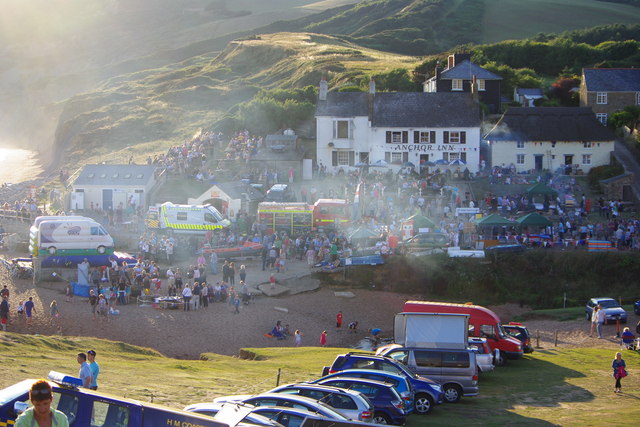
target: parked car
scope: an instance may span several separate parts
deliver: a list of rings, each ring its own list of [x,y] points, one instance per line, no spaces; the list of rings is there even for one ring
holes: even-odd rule
[[[440,248],[445,248],[449,246],[449,235],[442,233],[428,232],[426,233],[419,233],[408,239],[398,243],[398,248],[401,253],[416,252],[424,250]]]
[[[640,315],[640,300],[634,303],[634,312],[636,315]]]
[[[213,400],[214,403],[236,402],[241,402],[255,406],[280,406],[304,409],[324,417],[344,421],[349,419],[335,409],[328,405],[320,401],[301,396],[277,393],[265,393],[257,395],[238,395],[219,397]]]
[[[497,353],[499,355],[500,349],[495,349],[493,353],[487,342],[486,338],[469,337],[468,340],[469,348],[476,350],[476,361],[479,371],[483,373],[494,371],[495,366],[495,360],[499,360],[499,356],[495,357]]]
[[[361,353],[351,352],[343,355],[338,355],[331,366],[323,368],[323,376],[343,371],[354,369],[375,370],[379,371],[390,372],[404,377],[410,382],[414,392],[414,404],[415,412],[422,415],[427,414],[432,408],[434,404],[439,404],[443,402],[444,398],[442,387],[430,379],[423,376],[417,375],[400,362],[383,356],[377,356],[370,353]]]
[[[189,412],[191,412],[216,418],[223,410],[224,405],[232,404],[230,403],[220,403],[204,402],[186,406],[183,410]],[[275,423],[269,418],[256,414],[252,414],[251,411],[255,408],[251,405],[244,405],[243,408],[246,412],[245,416],[240,419],[254,425],[268,427],[279,427],[277,423]],[[225,418],[219,418],[220,421]]]
[[[475,396],[479,395],[478,376],[478,368],[476,358],[476,352],[470,349],[452,349],[408,347],[401,347],[395,344],[378,348],[378,354],[392,358],[402,363],[415,373],[426,376],[440,383],[443,388],[445,401],[449,403],[457,403],[462,396]]]
[[[530,353],[534,352],[534,348],[531,344],[530,334],[528,330],[525,326],[520,323],[516,322],[511,322],[507,324],[503,324],[503,327],[506,333],[521,341],[523,345],[523,351],[526,353]]]
[[[599,297],[595,298],[591,298],[587,303],[585,309],[586,319],[590,322],[594,306],[601,305],[605,312],[606,322],[614,322],[619,319],[623,323],[627,323],[627,313],[615,299],[606,297]]]
[[[366,369],[350,369],[325,376],[308,382],[312,384],[317,383],[323,380],[338,377],[350,377],[372,379],[391,383],[403,399],[405,403],[405,408],[408,414],[412,413],[414,409],[414,392],[410,381],[404,376],[385,371]],[[435,400],[442,396],[442,392],[439,393],[435,390],[441,390],[440,385],[430,380],[429,381],[433,384]],[[427,408],[422,408],[423,413],[429,412],[433,406],[429,399],[423,398],[427,402],[421,402],[421,405],[427,405]]]
[[[295,202],[295,196],[287,184],[274,184],[266,193],[264,200],[270,202]]]
[[[526,250],[526,246],[521,244],[503,244],[489,247],[485,249],[485,253],[521,253]]]
[[[363,422],[372,422],[374,410],[374,406],[370,400],[363,394],[357,391],[349,390],[316,384],[290,384],[277,387],[267,393],[282,393],[303,396],[326,403],[350,419]]]
[[[373,421],[378,424],[384,424],[405,425],[407,414],[404,405],[404,401],[396,391],[392,384],[374,380],[368,379],[349,377],[337,377],[321,381],[319,384],[326,385],[359,391],[368,397],[375,407]]]

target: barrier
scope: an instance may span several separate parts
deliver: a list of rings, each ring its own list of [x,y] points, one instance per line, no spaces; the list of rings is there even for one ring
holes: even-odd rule
[[[89,292],[91,288],[93,287],[87,284],[82,284],[75,282],[71,282],[71,285],[73,289],[74,296],[87,297],[89,296],[90,292]]]
[[[610,241],[602,240],[588,240],[587,244],[589,252],[598,252],[615,251],[618,249]]]

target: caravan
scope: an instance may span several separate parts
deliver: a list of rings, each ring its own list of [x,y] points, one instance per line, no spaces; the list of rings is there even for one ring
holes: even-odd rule
[[[58,217],[51,219],[36,220],[30,231],[30,251],[33,256],[43,253],[50,255],[79,255],[112,254],[114,250],[114,242],[112,238],[102,225],[90,218],[73,216],[75,217]]]

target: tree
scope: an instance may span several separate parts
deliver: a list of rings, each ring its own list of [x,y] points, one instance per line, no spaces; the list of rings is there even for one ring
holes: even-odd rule
[[[580,79],[574,76],[572,77],[559,77],[551,86],[551,96],[558,99],[561,105],[566,106],[578,106],[579,96],[577,92],[572,90],[580,86]]]
[[[629,128],[631,132],[639,128],[640,122],[640,106],[627,106],[621,111],[616,112],[612,114],[609,119],[609,124],[612,128],[617,129],[625,126]]]

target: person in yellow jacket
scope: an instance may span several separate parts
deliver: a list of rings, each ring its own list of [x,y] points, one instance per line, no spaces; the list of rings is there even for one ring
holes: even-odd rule
[[[67,416],[62,412],[51,408],[51,404],[53,400],[52,388],[46,380],[42,379],[35,382],[30,389],[30,399],[33,406],[18,417],[15,423],[15,427],[43,427],[47,426],[56,427],[69,427]]]

